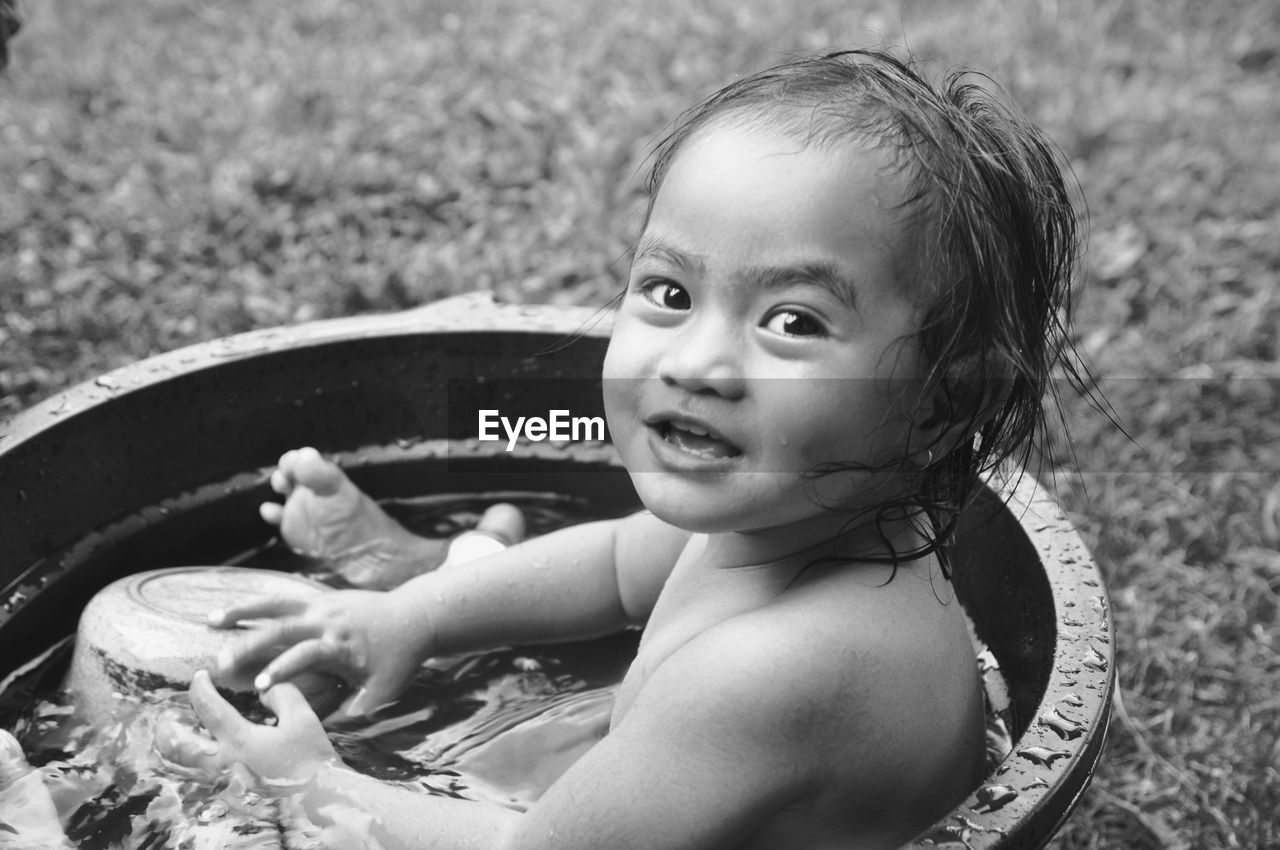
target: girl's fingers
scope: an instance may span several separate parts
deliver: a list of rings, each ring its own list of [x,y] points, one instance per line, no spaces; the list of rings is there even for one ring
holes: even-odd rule
[[[260,692],[268,689],[278,682],[283,683],[308,670],[342,668],[345,653],[339,646],[317,639],[310,639],[295,644],[271,661],[254,680],[254,685]]]
[[[347,716],[353,718],[359,718],[371,714],[383,706],[393,701],[399,693],[399,688],[382,676],[373,676],[366,685],[357,689],[356,693],[343,704],[340,710]]]
[[[254,630],[241,639],[223,648],[218,659],[218,666],[223,673],[259,669],[294,645],[319,637],[322,633],[322,627],[293,617]]]
[[[252,727],[215,689],[207,671],[201,670],[194,675],[189,690],[189,695],[192,706],[201,722],[215,739],[234,748],[242,746]]]
[[[296,598],[270,596],[211,612],[208,616],[208,624],[216,628],[231,628],[247,620],[292,616],[300,614],[306,609],[306,601]]]
[[[194,717],[190,720],[177,710],[168,709],[156,717],[153,733],[153,743],[158,753],[168,762],[192,770],[213,770],[221,766],[219,757],[220,747],[214,740],[196,730],[193,725]]]
[[[318,727],[321,722],[299,689],[291,683],[283,682],[269,688],[261,697],[261,701],[278,719],[281,726],[306,722]]]

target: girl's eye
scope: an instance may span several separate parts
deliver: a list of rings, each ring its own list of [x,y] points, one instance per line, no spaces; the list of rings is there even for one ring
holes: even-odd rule
[[[646,288],[646,296],[653,302],[661,307],[672,310],[688,310],[691,306],[689,294],[683,287],[676,283],[668,280],[657,280],[650,283]]]
[[[787,336],[804,337],[815,337],[824,335],[824,329],[820,322],[808,314],[793,310],[782,310],[775,313],[767,319],[764,326],[772,332]]]

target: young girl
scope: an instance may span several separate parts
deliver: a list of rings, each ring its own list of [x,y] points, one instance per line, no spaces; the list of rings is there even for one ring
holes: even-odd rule
[[[1026,447],[1041,423],[1040,403],[1061,346],[1076,244],[1076,221],[1067,185],[1045,138],[976,85],[955,77],[936,90],[909,65],[877,53],[856,51],[794,61],[735,82],[686,115],[655,155],[646,219],[602,371],[611,436],[647,510],[631,517],[568,528],[471,563],[423,573],[390,592],[339,591],[306,603],[268,603],[213,614],[215,626],[268,617],[222,664],[252,670],[278,725],[251,725],[200,674],[190,696],[226,761],[239,762],[306,812],[333,846],[584,848],[890,848],[910,839],[975,789],[983,772],[983,698],[961,608],[950,587],[943,542],[982,473]],[[638,656],[617,691],[609,733],[566,771],[525,814],[471,801],[421,796],[357,774],[340,764],[317,717],[288,679],[309,668],[339,673],[359,688],[347,711],[359,715],[392,699],[425,658],[493,647],[585,638],[644,623]],[[285,454],[272,482],[287,501],[263,511],[294,544],[322,537],[338,549],[378,540],[384,562],[409,572],[425,550],[312,449]]]

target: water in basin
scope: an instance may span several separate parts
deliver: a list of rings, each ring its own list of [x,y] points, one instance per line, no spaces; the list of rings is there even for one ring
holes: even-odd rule
[[[434,794],[494,802],[516,809],[526,809],[559,774],[607,731],[614,690],[635,653],[638,631],[584,644],[516,648],[427,662],[398,701],[368,719],[344,722],[330,729],[337,750],[350,765],[362,772]],[[139,697],[122,695],[110,724],[91,724],[79,718],[67,694],[47,684],[58,682],[71,650],[69,637],[43,653],[0,686],[0,711],[18,716],[15,732],[52,791],[70,839],[79,846],[147,850],[163,847],[280,847],[293,824],[234,772],[202,775],[167,762],[153,745],[158,729],[195,722],[183,691],[162,690]],[[596,518],[583,501],[549,494],[505,493],[482,496],[439,496],[383,502],[385,509],[418,533],[444,538],[473,525],[485,507],[497,500],[514,502],[525,511],[531,535]],[[1010,750],[1003,682],[991,653],[978,646],[978,660],[988,691],[988,762],[993,768]],[[232,559],[232,563],[277,569],[306,570],[339,587],[342,580],[272,542]]]

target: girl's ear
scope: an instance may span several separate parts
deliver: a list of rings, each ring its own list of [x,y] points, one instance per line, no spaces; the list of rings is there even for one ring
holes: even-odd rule
[[[990,357],[985,365],[979,357],[969,357],[952,366],[945,375],[931,378],[923,396],[920,412],[911,441],[912,457],[919,466],[927,466],[936,458],[946,456],[960,443],[973,440],[985,424],[1001,410],[1011,393],[1013,380],[1011,370],[991,368]]]

